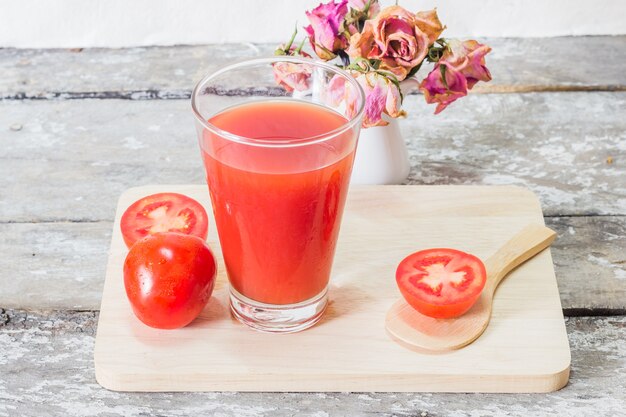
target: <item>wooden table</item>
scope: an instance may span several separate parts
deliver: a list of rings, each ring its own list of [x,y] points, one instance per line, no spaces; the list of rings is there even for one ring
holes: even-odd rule
[[[94,378],[93,348],[102,284],[116,201],[122,190],[135,185],[202,183],[203,177],[188,100],[192,86],[202,75],[236,59],[270,53],[271,45],[239,45],[103,50],[0,50],[0,316],[0,416],[31,415],[171,415],[280,416],[373,415],[394,416],[480,415],[617,415],[626,413],[626,71],[626,37],[547,38],[542,40],[488,39],[495,52],[488,59],[495,80],[435,118],[420,96],[408,96],[404,104],[411,116],[400,124],[409,146],[413,166],[408,184],[515,184],[527,186],[541,197],[547,224],[559,232],[553,253],[572,352],[571,384],[559,392],[544,395],[339,393],[333,394],[218,393],[140,394],[110,392],[99,387]]]

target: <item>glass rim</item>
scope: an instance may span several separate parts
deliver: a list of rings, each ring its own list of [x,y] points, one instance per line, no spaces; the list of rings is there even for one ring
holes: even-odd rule
[[[361,121],[365,108],[365,92],[356,79],[344,70],[328,63],[316,60],[290,56],[277,56],[273,57],[251,59],[231,64],[205,76],[197,83],[192,92],[191,99],[191,106],[195,117],[202,126],[223,138],[236,142],[253,146],[276,147],[276,148],[302,146],[323,142],[339,135],[354,127],[356,123]],[[262,64],[271,64],[276,62],[287,62],[308,64],[328,70],[347,79],[358,92],[360,101],[357,113],[340,126],[332,130],[318,135],[286,141],[272,141],[241,136],[215,126],[203,118],[198,108],[196,100],[206,83],[230,71],[245,67],[250,67]]]

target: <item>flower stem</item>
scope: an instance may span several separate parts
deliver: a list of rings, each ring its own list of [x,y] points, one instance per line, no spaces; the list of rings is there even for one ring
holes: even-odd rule
[[[297,26],[297,22],[294,28],[294,31],[289,41],[288,42],[285,47],[285,51],[288,53],[289,52],[294,41],[297,35],[298,30]]]

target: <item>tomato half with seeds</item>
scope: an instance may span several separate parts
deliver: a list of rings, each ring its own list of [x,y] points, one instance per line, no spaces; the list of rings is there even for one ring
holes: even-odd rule
[[[128,249],[137,241],[149,235],[164,232],[176,232],[196,236],[206,241],[208,230],[208,216],[202,205],[194,199],[178,193],[160,193],[147,196],[133,203],[123,214],[120,222],[122,234]]]
[[[424,315],[435,318],[451,318],[460,316],[469,310],[475,303],[479,297],[486,283],[486,270],[482,261],[475,256],[455,249],[436,248],[419,251],[410,255],[400,262],[396,272],[396,280],[400,291],[408,304]]]

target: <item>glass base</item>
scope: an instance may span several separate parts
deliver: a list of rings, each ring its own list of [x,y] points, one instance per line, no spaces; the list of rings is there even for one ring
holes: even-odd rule
[[[260,331],[275,333],[291,333],[301,331],[312,326],[320,320],[328,304],[328,289],[326,288],[318,295],[301,303],[285,305],[275,305],[260,303],[252,300],[242,295],[231,287],[230,290],[230,307],[233,314],[238,320],[248,326]]]

